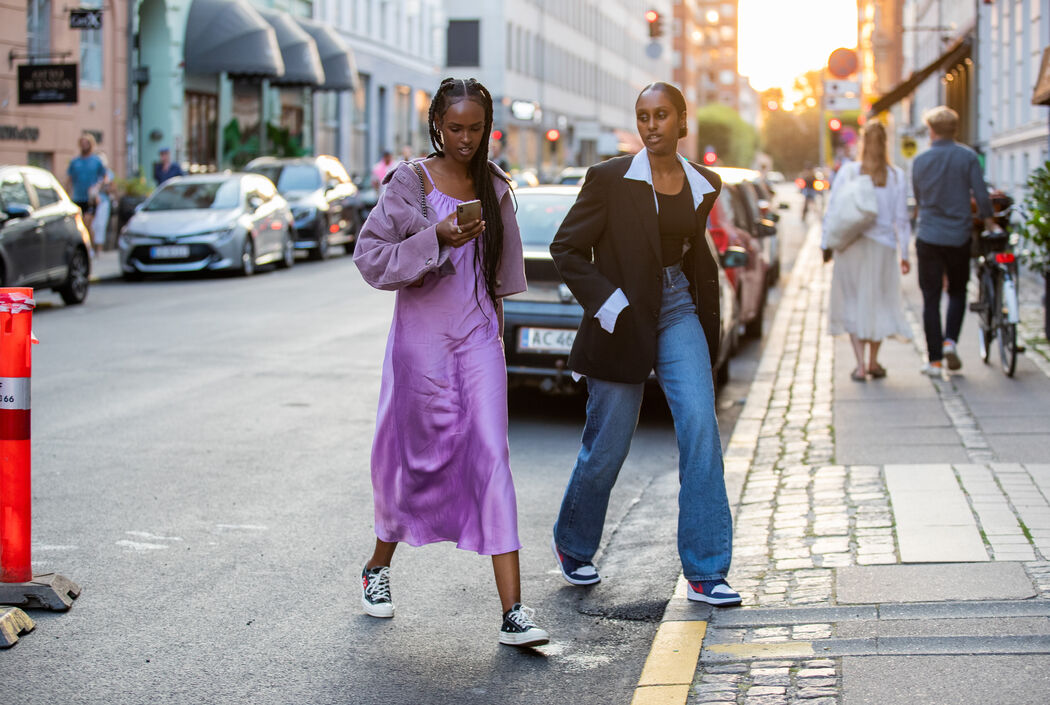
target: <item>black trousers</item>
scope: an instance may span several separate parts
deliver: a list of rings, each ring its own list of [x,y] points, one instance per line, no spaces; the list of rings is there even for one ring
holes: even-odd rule
[[[918,279],[923,298],[923,321],[930,362],[940,361],[943,357],[942,346],[945,339],[958,342],[966,305],[966,292],[970,271],[971,246],[969,242],[961,246],[951,246],[937,245],[917,240],[916,245],[918,260]],[[948,282],[948,305],[945,326],[942,330],[940,308],[945,274]]]

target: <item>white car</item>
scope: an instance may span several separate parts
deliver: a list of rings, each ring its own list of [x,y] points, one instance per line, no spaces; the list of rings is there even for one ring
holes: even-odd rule
[[[130,280],[140,279],[144,274],[191,272],[206,270],[235,270],[246,276],[253,274],[257,266],[274,263],[283,268],[290,268],[295,262],[295,240],[293,218],[286,202],[269,179],[257,174],[226,173],[175,177],[167,181],[145,201],[124,227],[118,241],[123,277]]]

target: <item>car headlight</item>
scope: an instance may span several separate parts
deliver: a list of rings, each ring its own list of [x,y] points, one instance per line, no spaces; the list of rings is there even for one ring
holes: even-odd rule
[[[232,237],[233,227],[225,227],[223,228],[207,231],[206,231],[194,236],[205,241],[215,243],[226,241]]]

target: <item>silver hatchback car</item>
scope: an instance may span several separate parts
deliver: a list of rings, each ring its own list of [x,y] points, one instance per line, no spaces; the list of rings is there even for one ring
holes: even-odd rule
[[[176,177],[167,181],[146,200],[122,230],[118,242],[122,272],[125,279],[136,280],[146,274],[189,272],[208,270],[235,270],[246,276],[253,274],[257,266],[272,263],[283,268],[290,268],[296,262],[293,218],[286,202],[269,179],[256,174],[225,173]]]

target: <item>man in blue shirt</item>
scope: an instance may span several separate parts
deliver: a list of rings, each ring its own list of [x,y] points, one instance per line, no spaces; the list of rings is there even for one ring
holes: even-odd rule
[[[976,201],[978,212],[988,230],[1000,230],[992,217],[992,208],[976,152],[954,140],[958,128],[959,116],[953,109],[939,105],[924,115],[931,142],[930,148],[915,159],[912,170],[913,188],[918,208],[918,227],[916,238],[919,283],[924,303],[923,318],[929,361],[923,372],[937,378],[943,374],[943,360],[951,370],[958,370],[962,365],[956,347],[966,305],[966,292],[970,269],[970,257],[973,222],[970,202],[971,194]],[[948,283],[948,306],[945,326],[942,330],[940,306],[945,275]]]
[[[154,163],[154,179],[158,187],[167,180],[174,177],[183,175],[184,172],[178,164],[172,162],[170,150],[168,147],[162,147],[159,151],[160,162]]]
[[[98,190],[107,177],[107,169],[100,157],[94,153],[95,141],[91,135],[83,134],[78,141],[80,154],[72,159],[67,169],[67,187],[70,191],[70,196],[74,203],[81,209],[86,227],[91,231],[93,217],[98,199]]]

